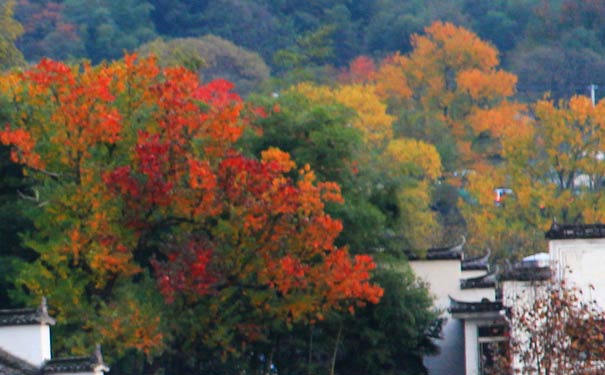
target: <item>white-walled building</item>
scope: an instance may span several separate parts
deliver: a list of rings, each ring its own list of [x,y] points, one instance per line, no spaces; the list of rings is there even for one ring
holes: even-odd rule
[[[56,322],[48,314],[45,299],[38,308],[0,310],[0,375],[44,375],[48,374],[59,375],[102,375],[110,369],[103,363],[100,348],[97,348],[94,354],[88,357],[77,357],[53,359],[51,355],[51,345],[50,326]]]
[[[442,330],[440,337],[432,339],[439,349],[438,354],[425,357],[424,363],[431,375],[449,374],[453,375],[478,374],[481,366],[479,351],[479,328],[488,325],[492,325],[499,316],[494,317],[501,309],[501,304],[496,301],[496,282],[495,273],[491,273],[487,262],[489,255],[477,258],[465,258],[463,249],[464,239],[461,244],[449,248],[428,250],[425,258],[410,259],[410,265],[416,275],[426,283],[434,299],[435,306],[441,313]]]
[[[515,333],[514,327],[510,327],[510,309],[529,307],[538,296],[542,296],[549,284],[565,281],[565,285],[582,290],[582,298],[595,301],[605,309],[605,225],[554,225],[545,235],[549,241],[548,253],[542,252],[525,258],[521,262],[499,274],[489,271],[486,257],[466,260],[462,245],[446,249],[430,249],[424,259],[410,258],[410,264],[417,276],[426,282],[435,301],[435,307],[441,311],[443,322],[441,336],[433,341],[441,349],[438,355],[426,357],[424,363],[431,375],[482,375],[492,359],[494,347],[507,340],[507,332]],[[519,366],[519,360],[513,357],[513,366]]]

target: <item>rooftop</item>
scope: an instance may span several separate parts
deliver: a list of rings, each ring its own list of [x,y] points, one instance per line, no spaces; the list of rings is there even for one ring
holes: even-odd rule
[[[559,224],[554,221],[549,231],[547,231],[545,235],[547,239],[555,240],[558,239],[586,239],[605,238],[605,224]]]
[[[463,248],[465,243],[465,239],[466,238],[462,237],[461,243],[448,247],[427,249],[425,258],[421,258],[416,254],[412,252],[405,252],[409,260],[462,260],[463,256]]]
[[[53,325],[56,321],[51,317],[49,316],[45,298],[43,298],[39,307],[35,308],[11,309],[0,309],[0,326],[26,325],[35,324],[46,324]]]
[[[448,311],[453,314],[460,313],[474,313],[495,312],[499,312],[503,309],[503,305],[501,301],[490,301],[486,299],[479,302],[465,302],[456,300],[450,297],[450,307]]]

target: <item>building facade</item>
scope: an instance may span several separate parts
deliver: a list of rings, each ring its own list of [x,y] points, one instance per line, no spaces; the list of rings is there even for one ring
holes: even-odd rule
[[[52,358],[50,326],[56,322],[48,314],[45,298],[40,305],[36,308],[0,310],[0,375],[102,375],[110,369],[104,364],[100,349],[98,346],[92,356],[63,358]]]
[[[509,337],[517,335],[510,313],[516,309],[528,309],[538,297],[543,297],[549,286],[562,284],[581,291],[581,298],[587,301],[595,301],[599,307],[605,307],[605,225],[554,225],[546,234],[548,241],[548,251],[534,254],[500,272],[489,268],[487,256],[470,259],[465,257],[463,244],[446,249],[431,249],[425,258],[410,257],[410,264],[417,276],[425,281],[434,299],[435,307],[441,311],[442,327],[441,336],[433,340],[440,349],[439,354],[425,358],[424,363],[431,375],[483,375],[492,364],[495,352],[502,349]],[[521,361],[513,356],[512,365],[518,369]]]

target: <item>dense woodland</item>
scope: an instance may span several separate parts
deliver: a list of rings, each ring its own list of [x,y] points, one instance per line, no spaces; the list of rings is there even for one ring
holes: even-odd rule
[[[407,255],[422,256],[427,249],[455,244],[465,235],[469,252],[492,251],[494,262],[509,261],[544,248],[543,232],[553,222],[605,222],[603,140],[605,136],[605,101],[590,102],[588,84],[605,85],[605,3],[591,0],[406,1],[386,0],[218,0],[212,1],[0,0],[0,140],[0,300],[4,307],[34,305],[45,295],[57,320],[52,347],[57,355],[86,354],[99,342],[114,374],[423,374],[422,356],[435,350],[429,337],[438,333],[430,295],[407,267]],[[511,189],[505,199],[495,202],[496,188]]]

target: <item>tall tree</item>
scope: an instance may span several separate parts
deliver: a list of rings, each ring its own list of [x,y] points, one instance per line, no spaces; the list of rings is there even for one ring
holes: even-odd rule
[[[271,339],[292,325],[318,319],[335,310],[346,310],[379,301],[383,289],[370,282],[373,259],[365,255],[350,256],[347,250],[333,244],[343,225],[324,212],[325,203],[342,201],[338,184],[318,181],[309,166],[301,165],[298,173],[289,174],[297,167],[288,154],[272,147],[264,152],[260,160],[242,156],[234,146],[255,110],[246,106],[225,80],[200,86],[196,74],[183,68],[158,69],[154,60],[125,56],[125,60],[108,65],[70,67],[47,59],[25,73],[2,76],[0,88],[15,110],[6,129],[0,132],[0,142],[12,146],[11,159],[24,165],[34,184],[26,193],[32,203],[29,212],[37,230],[26,235],[24,244],[38,254],[36,261],[22,265],[18,285],[34,296],[48,295],[60,329],[80,328],[59,350],[70,347],[79,352],[97,340],[104,343],[109,354],[119,356],[134,349],[147,357],[149,372],[164,362],[152,360],[170,344],[197,362],[179,360],[181,371],[203,371],[217,358],[241,355],[257,367],[272,352],[246,351],[247,345]]]
[[[395,125],[396,133],[428,141],[436,145],[447,168],[451,171],[458,169],[481,169],[499,158],[500,142],[504,128],[514,125],[515,114],[524,108],[510,101],[515,91],[516,76],[498,69],[499,60],[497,50],[468,30],[449,23],[436,22],[425,29],[425,34],[414,34],[411,38],[413,50],[405,56],[397,54],[385,59],[376,76],[377,91],[390,100],[394,109],[402,111],[401,120]]]

